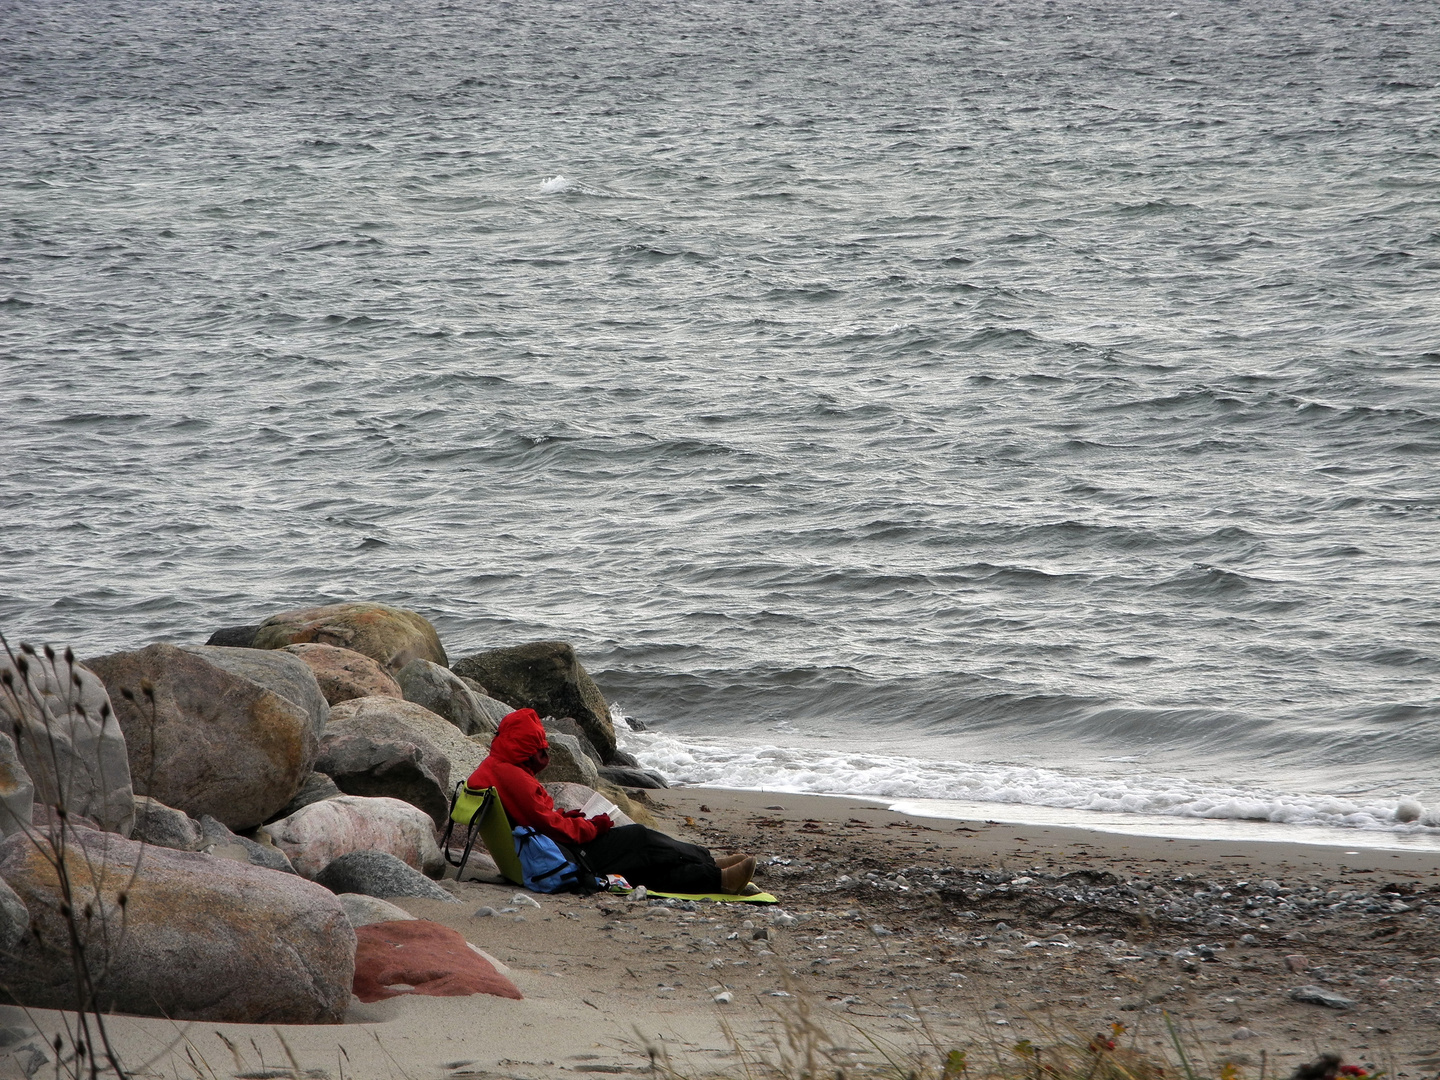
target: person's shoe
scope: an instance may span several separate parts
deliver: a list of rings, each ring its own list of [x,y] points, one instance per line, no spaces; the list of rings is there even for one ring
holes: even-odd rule
[[[736,895],[749,883],[756,868],[756,859],[752,856],[745,856],[738,862],[728,867],[722,868],[720,873],[721,883],[721,891],[727,894]]]
[[[714,859],[716,864],[722,870],[735,865],[743,861],[747,856],[740,854],[731,854]]]

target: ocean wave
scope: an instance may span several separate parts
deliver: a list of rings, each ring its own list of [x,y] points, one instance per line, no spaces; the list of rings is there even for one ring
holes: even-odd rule
[[[1440,829],[1440,807],[1426,809],[1412,796],[1392,798],[1291,793],[1215,785],[1175,777],[1130,775],[1119,777],[1078,776],[1038,767],[936,760],[809,747],[791,747],[706,737],[681,740],[660,732],[633,732],[617,714],[616,728],[622,748],[673,780],[689,785],[794,793],[834,794],[895,799],[932,799],[1048,807],[1072,810],[1388,831],[1399,835]]]

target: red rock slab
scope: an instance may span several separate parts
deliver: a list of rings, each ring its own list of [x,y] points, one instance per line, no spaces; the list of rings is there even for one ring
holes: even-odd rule
[[[366,924],[355,931],[358,942],[353,992],[362,1002],[369,1003],[404,994],[436,996],[465,996],[482,993],[519,1000],[523,996],[517,987],[471,947],[461,933],[425,919]]]

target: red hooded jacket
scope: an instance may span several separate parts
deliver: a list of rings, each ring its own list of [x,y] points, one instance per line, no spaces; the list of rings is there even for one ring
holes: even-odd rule
[[[502,719],[487,756],[467,781],[467,787],[478,790],[495,787],[512,826],[528,826],[562,843],[583,844],[592,840],[604,830],[589,819],[579,816],[568,816],[556,810],[551,796],[524,763],[539,751],[548,748],[548,741],[539,715],[532,709],[525,708],[509,713]]]

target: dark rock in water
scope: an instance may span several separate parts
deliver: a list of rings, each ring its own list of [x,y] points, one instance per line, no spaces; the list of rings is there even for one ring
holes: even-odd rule
[[[669,784],[665,777],[656,771],[636,768],[625,768],[613,766],[608,766],[599,770],[599,776],[621,787],[651,789],[669,788]]]
[[[204,838],[202,850],[216,858],[226,858],[285,873],[296,873],[295,869],[284,852],[273,846],[268,846],[235,834],[212,816],[204,815],[199,822]]]
[[[205,643],[208,646],[213,646],[247,648],[251,647],[257,632],[261,628],[259,624],[224,627],[214,632]]]
[[[448,667],[448,660],[434,627],[418,613],[371,602],[357,602],[288,611],[271,617],[261,625],[255,636],[254,647],[261,649],[278,649],[290,645],[314,642],[353,650],[372,658],[392,676],[417,657]]]
[[[273,817],[272,821],[284,818],[313,803],[336,797],[343,793],[330,775],[317,771],[311,773],[293,799]]]
[[[109,833],[74,828],[65,847],[68,879],[80,884],[97,917],[87,923],[87,960],[94,965],[99,1009],[179,1020],[268,1024],[339,1023],[350,1002],[356,942],[342,905],[331,893],[295,875],[279,874],[244,863],[144,845]],[[58,873],[44,853],[25,836],[0,841],[0,873],[28,908],[34,930],[15,951],[0,954],[0,980],[6,999],[34,1008],[75,1009],[75,977],[70,963],[55,963],[56,956],[69,956],[69,932]],[[122,891],[129,898],[122,914],[119,898]]]
[[[557,733],[571,736],[577,739],[580,749],[597,767],[605,764],[599,752],[591,742],[584,728],[572,717],[559,717],[545,716],[542,723],[547,733]]]
[[[199,851],[205,844],[205,834],[200,824],[182,811],[167,806],[148,796],[137,796],[135,800],[136,818],[132,838],[145,843],[180,851]]]
[[[420,705],[450,722],[466,735],[484,734],[493,736],[502,717],[511,710],[503,703],[477,693],[463,680],[447,668],[423,659],[415,659],[408,664],[395,676],[403,698]]]
[[[532,708],[542,716],[574,717],[606,763],[611,760],[617,748],[607,703],[600,691],[578,660],[572,647],[560,641],[541,641],[518,646],[486,651],[459,661],[452,667],[457,675],[474,679],[490,689],[493,695],[520,708]]]
[[[618,767],[635,768],[641,768],[639,761],[631,754],[618,748],[612,756],[610,764]]]
[[[441,887],[394,855],[377,851],[358,851],[335,858],[316,878],[316,882],[336,893],[359,893],[384,899],[394,897],[417,897],[459,902]]]
[[[62,658],[27,653],[17,649],[13,660],[0,649],[0,673],[10,675],[15,692],[0,692],[0,733],[13,738],[17,759],[7,766],[9,794],[1,805],[12,809],[0,830],[13,833],[32,821],[33,811],[22,805],[28,780],[37,805],[62,806],[67,813],[93,819],[106,829],[128,835],[133,825],[134,806],[130,761],[122,721],[117,721],[110,697],[101,675]],[[139,692],[138,678],[131,685]]]
[[[296,656],[310,668],[327,702],[332,705],[359,698],[373,696],[402,697],[398,683],[372,659],[353,650],[315,643],[286,646],[282,651]]]
[[[329,709],[309,668],[295,656],[246,649],[156,644],[141,650],[111,654],[92,661],[92,668],[111,690],[115,714],[124,733],[129,766],[141,792],[196,818],[209,813],[231,829],[242,830],[260,824],[289,803],[311,772]],[[138,693],[143,681],[153,686],[154,707]],[[124,699],[121,688],[134,691],[134,700]]]

